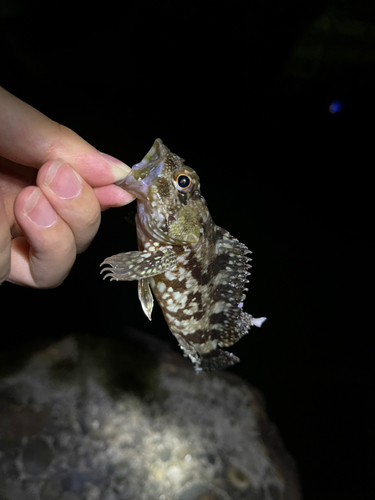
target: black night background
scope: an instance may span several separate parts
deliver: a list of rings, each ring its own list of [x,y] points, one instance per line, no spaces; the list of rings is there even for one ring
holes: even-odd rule
[[[71,128],[97,148],[131,165],[141,160],[157,136],[200,175],[203,193],[215,222],[253,250],[253,267],[244,310],[269,318],[260,330],[255,328],[232,349],[242,362],[231,369],[264,393],[269,417],[276,423],[286,447],[297,462],[304,500],[365,498],[374,430],[369,408],[373,390],[370,341],[374,328],[365,320],[373,293],[370,274],[373,257],[373,183],[371,175],[374,154],[375,12],[372,2],[344,0],[206,2],[138,1],[103,5],[79,12],[75,2],[0,2],[0,85],[55,120]],[[98,264],[107,256],[136,249],[135,230],[123,220],[130,207],[105,211],[97,237],[87,251],[79,257],[70,275],[59,288],[51,290],[24,289],[7,283],[0,288],[1,340],[3,347],[27,352],[73,331],[121,338],[122,329],[127,324],[161,337],[178,349],[157,306],[150,324],[139,305],[135,283],[102,282]]]

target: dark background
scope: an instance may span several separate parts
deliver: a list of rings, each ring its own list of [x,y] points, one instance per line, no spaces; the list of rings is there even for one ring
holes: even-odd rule
[[[253,251],[253,270],[245,308],[255,316],[269,317],[261,330],[254,329],[232,349],[242,360],[233,370],[264,392],[270,418],[277,424],[286,446],[298,463],[304,499],[364,498],[372,460],[374,427],[370,412],[373,384],[370,374],[373,323],[366,320],[373,290],[370,272],[373,258],[373,188],[375,12],[370,1],[244,1],[240,2],[148,1],[104,3],[83,13],[74,2],[22,2],[0,1],[0,85],[59,122],[73,129],[97,148],[130,164],[140,161],[158,136],[201,176],[202,190],[216,223],[228,230]],[[2,345],[30,351],[41,341],[49,341],[71,332],[89,332],[95,335],[120,336],[127,324],[164,338],[178,349],[158,309],[154,311],[152,324],[144,317],[137,299],[136,284],[102,282],[98,264],[110,254],[136,249],[134,229],[124,221],[127,208],[105,211],[98,235],[88,251],[81,255],[66,282],[57,289],[40,291],[4,284],[0,291]],[[333,115],[328,108],[335,99],[342,103],[342,111]]]

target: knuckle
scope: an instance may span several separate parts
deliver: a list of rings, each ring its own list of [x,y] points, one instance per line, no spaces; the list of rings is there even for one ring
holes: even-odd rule
[[[53,122],[53,133],[51,136],[50,142],[48,146],[46,146],[47,156],[52,159],[64,156],[64,152],[69,144],[75,141],[77,137],[77,134],[69,128],[56,122]]]
[[[98,229],[100,224],[101,214],[100,207],[96,204],[92,206],[85,209],[87,210],[82,210],[77,219],[74,225],[74,232],[78,232],[87,233],[91,234],[96,232]]]
[[[74,234],[75,238],[77,253],[82,253],[88,247],[98,230],[100,225],[101,213],[100,209],[90,210],[86,215],[85,218],[81,220],[79,224],[78,224],[72,229]]]

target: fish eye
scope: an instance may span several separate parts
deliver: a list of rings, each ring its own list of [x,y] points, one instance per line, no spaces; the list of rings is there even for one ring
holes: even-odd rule
[[[187,176],[182,174],[178,176],[177,181],[178,184],[181,189],[186,189],[190,186],[191,182],[191,179]]]
[[[184,193],[191,192],[195,187],[194,183],[189,173],[185,172],[179,172],[181,173],[176,173],[174,176],[174,182],[175,186],[180,192]]]

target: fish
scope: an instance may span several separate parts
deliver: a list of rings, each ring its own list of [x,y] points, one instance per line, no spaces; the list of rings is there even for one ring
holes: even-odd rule
[[[197,372],[220,370],[231,366],[240,361],[238,357],[222,348],[231,346],[247,333],[252,326],[260,327],[266,318],[255,318],[243,310],[250,265],[250,250],[228,232],[214,223],[201,192],[200,180],[196,172],[184,163],[184,159],[171,152],[161,139],[156,139],[153,145],[141,162],[134,165],[130,173],[121,183],[121,187],[137,198],[136,226],[138,250],[120,253],[107,258],[102,262],[104,279],[123,281],[138,280],[138,296],[144,313],[150,320],[155,298],[162,310],[170,331],[175,337],[185,356],[190,358]]]

